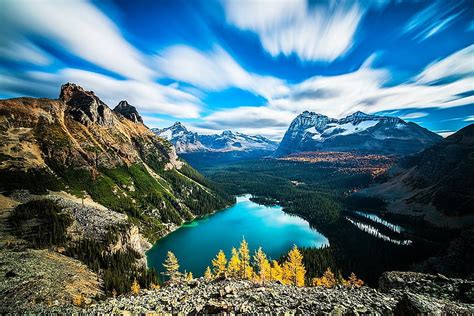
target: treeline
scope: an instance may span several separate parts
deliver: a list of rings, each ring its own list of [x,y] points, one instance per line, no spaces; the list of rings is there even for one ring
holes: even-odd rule
[[[63,213],[61,208],[54,202],[50,200],[35,200],[16,206],[8,218],[8,222],[13,234],[29,242],[35,248],[41,248],[53,245],[57,245],[61,246],[65,244],[67,240],[67,228],[72,224],[72,220],[68,215]]]
[[[148,288],[157,283],[157,275],[154,269],[148,269],[142,265],[137,267],[137,259],[140,259],[140,255],[131,249],[122,250],[111,254],[105,251],[107,245],[114,241],[110,239],[100,242],[94,241],[89,239],[85,239],[75,244],[67,249],[66,254],[83,262],[90,267],[93,271],[102,275],[104,290],[108,296],[115,295],[129,292],[133,283],[137,282],[141,287]]]

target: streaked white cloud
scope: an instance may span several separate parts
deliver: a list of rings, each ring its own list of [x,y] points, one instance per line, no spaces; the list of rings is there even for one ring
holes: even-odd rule
[[[243,132],[261,126],[265,131],[266,135],[273,135],[272,140],[282,136],[285,130],[280,127],[288,124],[297,115],[305,110],[313,111],[336,118],[342,117],[359,110],[370,113],[383,112],[406,109],[445,108],[474,104],[474,96],[465,93],[473,90],[474,84],[474,77],[471,63],[461,61],[467,59],[466,52],[472,49],[468,47],[432,64],[411,80],[395,86],[386,86],[391,78],[389,71],[382,69],[374,69],[370,67],[370,63],[366,63],[359,69],[351,73],[335,76],[315,76],[297,84],[287,85],[289,93],[275,97],[271,97],[265,106],[257,107],[244,107],[216,112],[203,118],[203,123],[197,126],[217,130],[236,127],[240,123]],[[404,116],[412,119],[427,116],[425,112],[417,111]],[[435,85],[431,84],[433,80],[439,83]],[[448,77],[453,79],[443,81]],[[273,134],[268,131],[273,128]],[[453,62],[456,66],[450,67]]]
[[[192,84],[200,88],[208,90],[222,90],[229,87],[236,87],[256,93],[268,98],[289,92],[283,80],[269,76],[262,76],[248,72],[225,51],[221,47],[216,47],[210,52],[206,53],[184,45],[177,45],[168,48],[160,53],[156,58],[156,64],[162,75],[176,80]]]
[[[417,76],[416,81],[422,84],[435,83],[442,80],[454,80],[465,77],[470,77],[474,76],[474,45],[471,45],[458,51],[447,57],[439,61],[433,63],[428,66]]]
[[[402,119],[415,119],[425,117],[429,115],[428,113],[422,112],[414,112],[401,116]]]
[[[41,64],[45,63],[40,54],[31,45],[28,37],[44,38],[53,43],[58,47],[98,66],[126,77],[141,80],[151,79],[153,71],[145,65],[145,58],[142,54],[123,38],[117,26],[105,15],[91,3],[84,1],[38,1],[16,0],[3,0],[0,5],[0,19],[2,23],[0,34],[1,41],[0,45],[2,52],[13,52],[18,49],[23,52],[23,59],[28,59]],[[25,36],[26,40],[18,41],[19,36]],[[33,59],[29,59],[33,53],[37,54]]]
[[[105,102],[112,108],[121,100],[125,99],[131,104],[137,107],[139,111],[144,111],[178,116],[185,118],[198,118],[201,106],[200,100],[194,96],[188,93],[179,90],[174,87],[167,86],[147,81],[139,81],[131,79],[124,80],[120,80],[104,75],[93,72],[77,69],[66,68],[55,73],[51,73],[31,71],[26,73],[20,77],[14,78],[0,74],[0,90],[4,93],[8,93],[14,95],[23,95],[22,91],[29,90],[31,95],[32,83],[34,81],[34,87],[37,92],[34,96],[43,97],[46,95],[59,95],[59,88],[61,84],[70,81],[80,85],[87,90],[92,90]]]
[[[450,1],[437,0],[435,1],[423,10],[414,15],[405,26],[402,33],[409,33],[414,34],[414,38],[422,41],[448,28],[458,18],[462,15],[464,11],[461,7],[461,0],[457,3]]]
[[[254,1],[250,0],[236,1],[229,0],[222,3],[229,23],[243,30],[255,32],[259,37],[264,49],[273,56],[296,54],[302,61],[321,61],[330,62],[345,54],[352,47],[357,29],[365,11],[363,7],[354,1],[347,1],[319,2],[309,7],[307,0],[284,0],[274,1],[266,0]]]

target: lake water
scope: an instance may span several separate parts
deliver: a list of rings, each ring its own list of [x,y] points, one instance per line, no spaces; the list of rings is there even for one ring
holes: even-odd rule
[[[261,246],[268,256],[273,259],[277,259],[284,254],[295,244],[299,247],[320,247],[329,244],[327,238],[316,230],[310,227],[309,223],[302,218],[284,213],[280,206],[265,206],[257,204],[249,200],[250,196],[239,196],[235,205],[211,215],[185,224],[174,232],[159,240],[147,253],[149,268],[153,267],[159,272],[163,271],[162,264],[166,257],[167,251],[172,251],[177,257],[180,263],[180,270],[192,271],[195,276],[202,276],[207,266],[211,266],[211,261],[221,248],[229,258],[232,247],[238,247],[243,237],[248,241],[252,254],[257,247]]]

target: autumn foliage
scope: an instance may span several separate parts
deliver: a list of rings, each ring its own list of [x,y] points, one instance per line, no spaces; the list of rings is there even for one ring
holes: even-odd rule
[[[222,277],[226,277],[250,280],[264,285],[269,282],[279,282],[286,285],[299,286],[304,286],[306,282],[306,269],[303,263],[303,255],[296,245],[289,251],[283,262],[269,259],[261,247],[256,250],[252,257],[247,242],[244,238],[238,248],[232,248],[230,259],[227,258],[223,250],[219,250],[215,258],[211,261],[212,267],[208,266],[203,276],[205,280],[210,281],[216,278]],[[340,274],[336,277],[329,267],[322,276],[311,279],[308,285],[331,288],[339,284],[344,286],[357,288],[362,286],[365,283],[352,272],[346,281]],[[178,260],[172,252],[168,252],[167,259],[163,265],[166,269],[165,275],[167,275],[171,281],[179,279],[192,280],[193,276],[191,272],[187,273],[180,273]]]

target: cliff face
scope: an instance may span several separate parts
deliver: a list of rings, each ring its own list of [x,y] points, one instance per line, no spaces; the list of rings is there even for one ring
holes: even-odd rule
[[[166,229],[161,223],[179,224],[198,215],[203,215],[224,206],[226,202],[207,185],[201,176],[178,158],[173,146],[169,142],[158,137],[144,125],[136,109],[125,102],[121,102],[113,111],[91,91],[87,91],[76,85],[68,83],[62,86],[59,99],[45,99],[19,98],[0,101],[0,176],[0,190],[5,191],[24,189],[37,193],[45,193],[47,189],[53,191],[67,191],[77,196],[88,196],[106,207],[139,217],[151,231],[152,225],[158,234]]]

